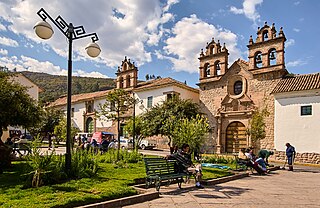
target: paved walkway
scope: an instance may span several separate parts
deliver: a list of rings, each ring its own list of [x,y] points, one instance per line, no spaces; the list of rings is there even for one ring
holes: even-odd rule
[[[258,208],[256,207],[297,208],[320,207],[320,169],[300,166],[296,168],[294,172],[290,172],[285,170],[278,170],[266,176],[262,176],[252,175],[249,177],[213,186],[208,186],[204,189],[180,190],[173,193],[167,192],[177,189],[177,185],[173,184],[168,187],[161,187],[161,197],[158,199],[134,205],[127,206],[124,208],[160,208],[164,207],[177,208],[210,208],[215,207]]]

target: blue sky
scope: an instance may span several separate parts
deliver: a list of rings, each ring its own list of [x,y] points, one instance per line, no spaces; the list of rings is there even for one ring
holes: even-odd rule
[[[213,37],[226,45],[229,52],[229,67],[238,57],[247,61],[247,45],[251,34],[255,39],[258,26],[263,26],[266,20],[270,26],[274,22],[277,32],[282,25],[287,40],[286,45],[285,62],[289,72],[301,74],[320,72],[320,58],[316,56],[320,50],[319,36],[320,32],[319,22],[320,18],[320,1],[312,0],[170,0],[70,0],[66,1],[58,0],[0,0],[0,66],[6,66],[11,70],[15,68],[19,71],[27,70],[59,75],[67,75],[67,49],[68,45],[62,33],[50,22],[55,32],[51,39],[45,41],[38,38],[33,31],[33,27],[40,19],[36,12],[42,7],[55,19],[59,14],[68,22],[72,22],[75,26],[83,25],[88,33],[96,32],[100,39],[98,43],[102,50],[100,56],[94,59],[87,56],[84,49],[86,45],[91,42],[89,38],[74,41],[73,66],[73,76],[109,77],[114,78],[117,67],[126,56],[136,63],[139,69],[139,80],[145,80],[146,73],[164,77],[171,77],[195,87],[199,77],[198,71],[199,63],[198,59],[201,48],[205,48],[206,44]]]

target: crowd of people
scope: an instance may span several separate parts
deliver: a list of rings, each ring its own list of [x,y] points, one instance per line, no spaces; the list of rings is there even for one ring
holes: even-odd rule
[[[272,166],[269,164],[268,158],[272,155],[274,155],[274,153],[275,152],[264,149],[259,150],[258,154],[256,156],[253,152],[253,148],[241,148],[239,152],[238,156],[240,163],[244,164],[248,167],[252,168],[258,172],[260,174],[264,174],[268,173],[268,171],[267,167],[268,167]],[[286,143],[286,155],[287,159],[286,163],[288,163],[289,171],[293,171],[293,163],[295,155],[295,149],[290,143]]]
[[[116,140],[111,137],[106,137],[102,138],[102,140],[100,144],[96,139],[93,138],[89,139],[87,138],[83,135],[79,136],[78,136],[77,140],[78,144],[78,148],[84,150],[88,150],[91,148],[95,151],[93,152],[98,152],[99,149],[101,152],[102,153],[106,152],[110,149],[115,149],[116,147]]]

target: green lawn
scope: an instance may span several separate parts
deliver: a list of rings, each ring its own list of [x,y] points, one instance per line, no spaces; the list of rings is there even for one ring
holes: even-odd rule
[[[130,187],[134,182],[134,179],[145,177],[145,171],[144,164],[141,162],[134,164],[123,165],[125,167],[119,167],[113,164],[103,163],[100,164],[101,169],[99,171],[97,176],[90,178],[86,178],[78,180],[72,180],[64,183],[36,188],[24,188],[24,178],[20,176],[26,170],[26,166],[25,162],[15,162],[12,169],[0,175],[0,207],[17,207],[21,208],[26,207],[71,207],[108,200],[137,194],[136,190]],[[211,179],[230,175],[230,173],[224,170],[208,168],[204,168],[204,179]]]

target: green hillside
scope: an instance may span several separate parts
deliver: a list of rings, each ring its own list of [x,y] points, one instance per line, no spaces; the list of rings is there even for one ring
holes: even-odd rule
[[[67,76],[52,75],[44,73],[24,71],[25,72],[20,72],[24,75],[44,90],[44,91],[39,94],[39,102],[44,103],[51,102],[62,96],[67,94]],[[72,77],[72,94],[77,94],[90,92],[106,90],[111,89],[115,87],[115,83],[114,79],[110,78],[102,78],[80,77]]]

